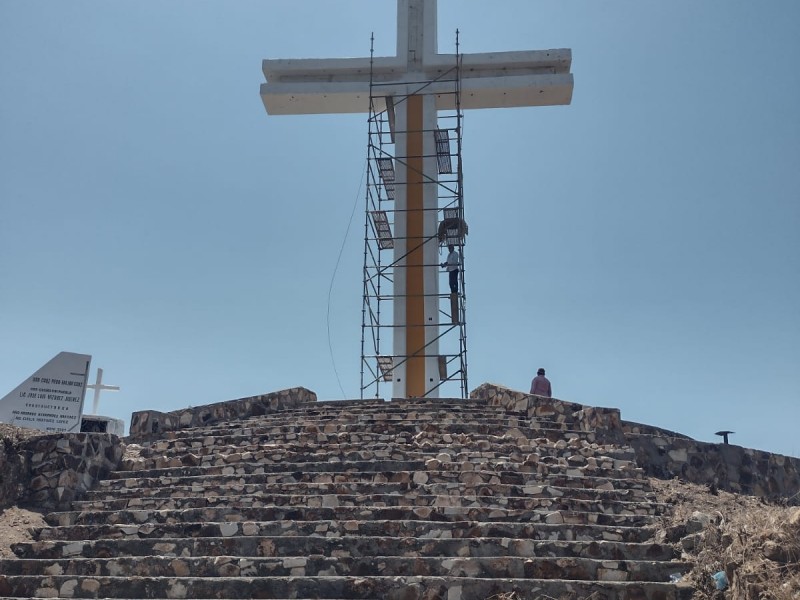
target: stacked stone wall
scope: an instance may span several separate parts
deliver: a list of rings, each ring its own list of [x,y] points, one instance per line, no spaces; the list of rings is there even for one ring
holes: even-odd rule
[[[649,476],[665,479],[678,478],[690,482],[739,493],[773,499],[786,499],[791,504],[800,505],[800,459],[746,448],[730,444],[699,442],[688,438],[660,437],[637,434],[626,434],[627,443],[636,451],[637,461]]]
[[[302,404],[318,401],[315,393],[303,387],[296,387],[281,391],[196,407],[190,407],[166,413],[155,411],[146,411],[134,412],[132,416],[129,435],[148,435],[188,428],[205,426],[262,415],[289,408],[295,408]]]
[[[30,479],[25,473],[25,463],[18,450],[18,444],[11,439],[3,437],[0,441],[0,509],[15,504]]]
[[[16,504],[29,504],[48,509],[67,510],[71,501],[79,497],[118,466],[124,453],[124,446],[120,438],[114,435],[100,434],[76,433],[72,434],[44,434],[17,441],[7,438],[3,439],[0,461],[0,508]]]
[[[800,506],[800,459],[719,443],[698,442],[684,435],[660,428],[621,420],[619,409],[593,407],[524,393],[493,384],[483,384],[471,393],[472,397],[486,400],[489,404],[515,411],[527,411],[529,417],[550,415],[560,422],[572,420],[581,431],[596,431],[596,440],[605,443],[626,443],[635,449],[639,466],[643,468],[648,476],[664,479],[679,478],[686,481],[729,491],[767,498],[783,499]]]
[[[627,434],[637,434],[664,437],[685,439],[690,440],[690,437],[673,431],[649,425],[628,421],[622,421],[623,431]]]
[[[545,418],[560,423],[572,423],[581,431],[587,432],[594,431],[607,443],[624,442],[624,434],[619,410],[614,408],[594,407],[547,397],[528,394],[486,382],[471,392],[471,398],[485,400],[490,406],[499,406],[511,411],[526,412],[529,418]]]

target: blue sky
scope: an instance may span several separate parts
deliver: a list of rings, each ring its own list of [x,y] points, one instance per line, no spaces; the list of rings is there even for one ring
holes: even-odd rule
[[[395,53],[395,2],[387,0],[190,2],[0,1],[0,396],[61,350],[87,353],[121,391],[103,395],[100,412],[128,420],[134,410],[170,410],[303,385],[327,400],[359,395],[363,197],[360,182],[366,154],[366,115],[267,116],[258,94],[263,58],[367,56],[372,31],[378,56]],[[623,418],[671,429],[710,442],[718,429],[735,430],[732,443],[800,457],[800,118],[800,4],[795,1],[516,1],[439,0],[439,51],[452,52],[457,27],[463,53],[572,47],[575,90],[571,106],[467,112],[464,139],[467,280],[470,389],[488,381],[526,391],[537,367],[546,366],[557,397],[585,404],[620,407]],[[328,322],[328,292],[341,245],[345,245],[333,285]]]

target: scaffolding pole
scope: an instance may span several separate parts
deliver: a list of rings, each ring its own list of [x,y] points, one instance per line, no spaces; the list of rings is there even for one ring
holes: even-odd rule
[[[422,155],[436,160],[438,176],[435,180],[423,174],[427,181],[435,181],[437,185],[437,207],[433,210],[437,211],[438,230],[435,238],[427,237],[399,257],[392,254],[397,239],[394,224],[398,211],[394,202],[398,184],[394,173],[405,158],[396,155],[395,144],[396,123],[394,117],[395,106],[407,100],[409,96],[387,96],[381,93],[381,84],[373,79],[374,36],[371,41],[367,159],[364,238],[360,397],[391,397],[393,370],[436,342],[439,380],[426,394],[464,398],[468,397],[467,362],[466,276],[465,244],[468,231],[464,211],[462,145],[463,115],[461,108],[461,60],[457,30],[454,66],[436,78],[436,83],[451,82],[455,109],[437,112],[436,128],[422,133],[434,140],[435,156]],[[440,256],[446,256],[448,245],[453,245],[460,254],[458,292],[436,293],[440,322],[426,327],[436,327],[425,346],[412,355],[392,356],[392,340],[395,328],[391,303],[402,297],[394,292],[394,280],[406,262],[402,259],[428,242],[438,244]],[[419,81],[414,93],[419,94],[433,82]],[[447,276],[445,269],[440,270],[440,285]],[[435,294],[423,294],[427,299]]]

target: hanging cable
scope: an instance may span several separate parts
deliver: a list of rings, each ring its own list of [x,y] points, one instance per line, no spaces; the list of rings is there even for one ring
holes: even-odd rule
[[[367,161],[365,160],[360,182],[355,197],[349,220],[346,229],[339,251],[329,285],[327,300],[326,323],[328,347],[332,365],[337,381],[337,383],[342,394],[342,399],[348,398],[343,389],[336,364],[332,347],[330,325],[330,315],[332,291],[336,276],[343,252],[353,220],[354,215],[357,207],[367,170]]]

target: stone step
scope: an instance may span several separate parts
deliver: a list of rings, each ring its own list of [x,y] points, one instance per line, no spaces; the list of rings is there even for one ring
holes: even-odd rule
[[[444,538],[420,537],[437,531],[431,523],[416,521],[403,524],[398,537],[387,537],[388,524],[362,523],[341,525],[328,521],[301,522],[288,526],[284,523],[262,524],[260,535],[226,537],[148,538],[97,540],[27,542],[14,545],[15,554],[25,559],[106,558],[133,556],[199,557],[225,555],[243,557],[276,556],[374,556],[485,557],[489,556],[556,557],[574,557],[610,560],[671,561],[679,558],[676,549],[669,545],[630,540],[643,537],[631,529],[579,526],[572,529],[573,536],[587,538],[592,534],[602,539],[604,533],[627,539],[623,541],[569,541],[556,539],[496,537]],[[520,527],[508,532],[546,536],[559,532],[550,524],[536,529]],[[493,524],[474,523],[469,531],[490,531]],[[464,532],[466,528],[458,527],[454,532]]]
[[[234,490],[241,495],[268,493],[304,494],[308,496],[322,496],[334,494],[361,495],[383,494],[468,495],[585,500],[599,501],[603,503],[624,502],[654,502],[652,493],[635,489],[616,489],[570,488],[540,484],[523,486],[503,484],[483,484],[472,486],[458,482],[433,482],[429,483],[403,482],[344,481],[319,483],[313,482],[243,484],[237,482],[224,488],[203,482],[190,485],[170,485],[165,487],[156,479],[136,481],[141,487],[103,486],[84,495],[84,501],[107,501],[138,497],[180,497],[195,496],[210,490],[228,495]]]
[[[316,577],[220,578],[176,577],[82,577],[63,575],[46,577],[0,575],[0,594],[12,597],[134,598],[292,598],[301,597],[327,599],[332,598],[403,600],[421,600],[425,598],[445,598],[449,600],[485,600],[494,595],[513,592],[532,599],[547,595],[556,599],[563,596],[576,597],[613,598],[623,600],[681,600],[691,598],[692,590],[661,582],[601,582],[505,578],[427,577],[418,576],[398,577],[363,576],[342,577],[330,576]]]
[[[547,416],[529,416],[525,413],[515,413],[492,407],[474,407],[467,409],[449,408],[445,406],[425,408],[401,407],[387,405],[387,407],[368,410],[332,409],[286,409],[255,416],[221,422],[217,422],[163,432],[161,438],[181,437],[181,431],[200,430],[211,432],[223,432],[227,429],[236,429],[257,425],[304,423],[313,423],[322,424],[333,420],[343,423],[372,423],[380,421],[405,422],[417,421],[426,423],[451,421],[478,422],[487,419],[499,424],[514,421],[524,422],[531,421],[555,424],[566,422],[564,418],[554,419]]]
[[[499,478],[498,483],[519,484],[525,485],[542,482],[549,483],[548,477],[564,476],[572,479],[637,480],[646,481],[643,470],[634,463],[621,464],[619,468],[609,469],[589,468],[584,465],[572,466],[540,461],[517,463],[502,460],[496,461],[488,460],[479,464],[453,462],[449,455],[443,454],[439,457],[426,460],[390,460],[382,459],[351,461],[311,461],[303,463],[259,463],[243,461],[231,464],[208,466],[187,466],[137,471],[115,471],[109,474],[109,479],[140,480],[157,477],[164,485],[192,483],[184,478],[240,477],[251,483],[263,481],[271,475],[280,474],[326,474],[332,477],[344,473],[357,473],[390,475],[392,480],[401,481],[399,474],[411,481],[414,473],[427,472],[429,476],[436,473],[445,478],[452,474],[474,480],[479,476],[489,483]],[[580,487],[593,487],[590,482],[584,486],[582,481]]]
[[[252,421],[234,427],[228,424],[219,427],[186,429],[169,432],[162,437],[166,439],[197,439],[201,437],[211,437],[221,439],[243,437],[270,439],[292,440],[302,435],[317,434],[345,434],[356,435],[366,433],[389,435],[427,433],[458,435],[510,437],[507,433],[511,428],[523,434],[515,436],[529,439],[546,438],[553,442],[563,439],[579,438],[594,441],[594,432],[579,431],[571,428],[568,424],[556,423],[546,427],[540,427],[532,422],[527,426],[509,427],[508,422],[504,420],[477,422],[467,422],[456,420],[440,423],[415,420],[409,421],[362,421],[350,423],[331,421],[319,426],[312,424],[307,424],[295,419],[281,425],[274,425],[267,421]],[[130,442],[137,443],[136,438],[129,438]]]
[[[422,493],[451,494],[512,495],[530,497],[560,497],[638,501],[651,501],[652,493],[647,482],[637,479],[611,479],[603,477],[570,477],[563,475],[539,475],[529,474],[524,478],[511,478],[504,472],[468,471],[464,473],[433,471],[382,473],[337,472],[333,473],[318,472],[302,473],[297,471],[290,473],[237,474],[179,477],[147,477],[118,480],[116,485],[104,486],[86,493],[84,501],[115,500],[136,497],[172,496],[177,497],[211,493],[217,495],[248,494],[266,491],[284,490],[291,492],[298,490],[309,493]]]
[[[426,421],[457,418],[464,421],[477,421],[483,418],[529,420],[556,423],[575,420],[571,414],[529,414],[528,410],[517,411],[497,406],[491,406],[484,403],[465,406],[456,404],[420,405],[410,405],[392,402],[382,406],[366,407],[359,406],[351,407],[329,407],[323,402],[311,408],[289,408],[265,414],[234,421],[236,423],[285,417],[309,419],[339,419],[343,421],[348,419],[383,420],[403,420],[411,417]]]
[[[339,470],[368,463],[376,466],[369,471],[430,470],[441,468],[451,472],[512,470],[544,474],[562,472],[574,477],[595,476],[622,477],[626,475],[639,476],[644,472],[635,461],[608,458],[588,459],[578,456],[543,456],[538,454],[508,455],[497,453],[452,453],[436,448],[424,451],[366,452],[342,454],[338,453],[289,453],[270,456],[268,452],[248,452],[216,453],[204,456],[192,453],[171,457],[159,457],[142,461],[131,469],[114,471],[110,475],[110,480],[121,479],[214,474],[294,472],[300,470]],[[107,481],[99,487],[119,487],[124,485]],[[194,472],[185,469],[197,468]],[[325,469],[319,465],[330,465]]]
[[[20,597],[12,598],[8,596],[0,596],[0,600],[18,600]],[[311,598],[292,598],[290,599],[278,599],[281,600],[316,600]],[[148,600],[172,600],[170,599],[153,597],[149,597]],[[228,600],[252,600],[252,598],[243,598],[241,599],[225,599]],[[213,599],[196,599],[199,600],[215,600]],[[338,600],[351,600],[349,599],[335,599]]]
[[[516,416],[526,418],[528,410],[516,411],[498,406],[493,406],[481,400],[472,401],[439,399],[434,402],[425,401],[421,402],[407,401],[378,402],[364,401],[333,401],[305,403],[294,407],[285,407],[278,410],[237,420],[228,421],[234,423],[255,419],[271,418],[275,416],[286,415],[298,416],[333,415],[344,418],[351,416],[364,414],[369,415],[379,415],[397,413],[408,413],[427,414],[432,412],[436,413],[469,415],[474,413]],[[206,427],[213,427],[219,423],[212,423]]]
[[[371,554],[359,556],[325,556],[312,550],[307,556],[289,556],[282,553],[275,557],[212,556],[194,557],[170,557],[164,556],[45,560],[36,559],[0,560],[0,571],[6,575],[60,575],[114,577],[119,575],[161,577],[224,577],[355,576],[370,575],[391,576],[410,576],[556,579],[610,581],[669,581],[670,574],[678,572],[682,574],[691,569],[691,563],[679,562],[592,559],[580,557],[541,557],[500,555],[475,557],[451,556],[446,557],[383,555],[377,549]]]
[[[432,416],[436,418],[463,417],[468,419],[474,416],[485,416],[527,419],[527,411],[508,411],[502,408],[481,404],[462,405],[440,403],[436,405],[404,405],[397,403],[387,403],[383,406],[368,407],[359,405],[343,407],[330,406],[325,403],[318,403],[312,407],[299,409],[295,408],[288,408],[262,415],[248,417],[242,421],[287,416],[309,418],[336,418],[341,420],[362,418],[371,419],[378,419],[397,418],[398,415],[403,418],[407,415],[417,415],[424,419],[430,420]]]
[[[402,445],[382,443],[371,446],[364,444],[320,444],[315,442],[306,444],[282,444],[212,445],[189,449],[170,449],[165,453],[143,450],[138,458],[130,458],[122,465],[125,471],[140,471],[173,468],[184,466],[222,466],[226,464],[236,464],[243,461],[262,464],[315,462],[320,460],[345,462],[371,460],[426,461],[444,454],[453,462],[479,464],[486,461],[518,463],[532,463],[536,462],[594,469],[635,467],[635,456],[631,453],[617,452],[618,456],[608,456],[586,449],[537,447],[529,452],[522,452],[519,444],[504,444],[491,450],[465,447],[455,443]]]
[[[374,411],[380,409],[384,410],[401,408],[406,409],[418,409],[422,410],[450,408],[457,410],[468,410],[476,408],[499,410],[504,410],[503,407],[491,405],[484,399],[445,397],[439,398],[396,398],[388,400],[371,398],[361,399],[322,400],[302,404],[296,407],[288,407],[280,409],[280,412],[300,412],[320,410],[369,410]]]
[[[578,525],[600,525],[616,527],[647,527],[656,523],[656,517],[649,515],[622,515],[560,510],[555,511],[514,509],[486,507],[368,507],[358,506],[316,507],[270,506],[262,509],[262,514],[274,515],[274,520],[344,520],[354,522],[376,520],[428,520],[441,522],[466,521],[497,522],[523,520],[527,523],[573,526]],[[35,529],[37,539],[83,540],[104,537],[112,537],[160,535],[167,525],[157,527],[154,523],[134,524],[100,524],[94,525],[48,526]],[[227,521],[215,523],[205,523],[206,527],[215,529],[214,535],[225,537],[239,533],[253,535],[258,529],[258,525]],[[219,506],[236,508],[243,512],[245,506],[236,499],[229,498],[219,502]],[[195,499],[183,506],[167,506],[165,509],[200,508],[192,504],[202,504],[202,499]],[[177,523],[172,526],[178,533],[190,527],[185,523]]]
[[[128,441],[142,444],[170,440],[195,439],[200,436],[251,435],[257,437],[280,432],[301,433],[336,433],[338,429],[341,433],[378,431],[387,433],[393,430],[402,433],[436,432],[443,429],[464,426],[466,432],[502,435],[509,429],[518,428],[538,431],[581,432],[572,422],[541,417],[530,418],[524,415],[516,415],[490,409],[470,413],[398,411],[375,413],[347,414],[334,412],[310,414],[306,412],[295,412],[283,411],[244,419],[168,431],[158,435],[131,435]]]
[[[232,455],[236,456],[247,455],[250,460],[278,460],[295,455],[310,456],[322,454],[336,456],[383,456],[395,454],[404,455],[415,452],[429,455],[433,452],[446,452],[454,457],[462,457],[466,460],[476,457],[516,457],[519,462],[531,454],[536,454],[540,459],[553,458],[584,462],[633,461],[636,457],[631,447],[600,446],[575,438],[569,443],[551,442],[545,438],[532,440],[518,438],[494,442],[485,438],[470,438],[466,436],[445,434],[441,436],[414,436],[401,439],[379,434],[364,437],[368,439],[351,440],[332,435],[309,435],[299,440],[277,442],[254,440],[249,436],[204,437],[191,443],[177,442],[173,444],[153,444],[141,449],[140,458],[147,461],[158,459],[180,457],[188,453],[201,459],[210,456],[222,459]],[[179,466],[186,463],[177,463],[172,466]]]
[[[78,510],[50,513],[44,518],[50,526],[67,526],[77,524],[104,524],[141,523],[148,519],[160,519],[160,514],[170,514],[169,518],[174,519],[176,515],[195,514],[202,510],[202,519],[222,522],[232,520],[224,515],[229,515],[221,501],[228,499],[235,499],[237,515],[245,510],[264,515],[269,510],[280,507],[295,511],[305,508],[316,509],[320,506],[336,506],[335,495],[325,494],[300,494],[304,498],[320,498],[320,500],[309,500],[308,504],[301,506],[271,503],[266,502],[272,492],[257,490],[246,494],[237,494],[220,498],[214,497],[202,507],[187,507],[176,509],[170,507],[160,508],[146,508],[139,497],[128,503],[132,507],[122,506],[123,502],[119,499],[95,502],[92,510]],[[551,498],[544,496],[531,496],[538,502],[534,509],[549,512],[564,510],[568,511],[591,507],[596,510],[587,512],[622,513],[635,513],[637,506],[633,503],[617,500],[607,501],[602,498],[588,499],[574,498],[575,502],[569,502],[570,497],[558,498]],[[640,505],[646,509],[638,514],[666,514],[669,510],[669,505],[644,502]],[[423,505],[411,503],[402,504],[398,505],[419,511]],[[447,501],[447,497],[436,505],[426,507],[441,510]],[[474,496],[461,495],[462,504],[469,502]],[[361,502],[350,506],[359,506],[365,511],[371,507]],[[112,510],[104,510],[108,503],[113,503]],[[514,508],[514,502],[502,508]],[[582,501],[594,503],[589,505],[577,503]],[[560,504],[547,504],[551,500]],[[340,500],[338,506],[346,506]],[[271,518],[261,516],[260,520]],[[83,504],[75,508],[84,508]],[[166,503],[167,499],[161,499]]]
[[[148,469],[146,464],[140,469],[133,471],[115,471],[113,479],[122,479],[121,473],[139,478],[171,476],[175,473],[186,474],[184,469],[194,467],[208,471],[193,474],[271,473],[303,470],[310,464],[315,472],[320,470],[319,465],[341,465],[338,469],[370,463],[380,466],[387,463],[398,466],[405,465],[404,470],[432,470],[444,463],[449,471],[511,470],[518,468],[530,473],[535,472],[545,474],[562,472],[574,477],[603,476],[621,478],[624,474],[639,475],[643,472],[635,462],[616,460],[580,462],[576,460],[562,459],[551,460],[534,458],[525,462],[504,456],[454,456],[445,452],[435,451],[427,453],[419,452],[409,453],[405,456],[401,453],[394,453],[390,456],[346,456],[314,454],[285,456],[285,460],[273,459],[245,454],[234,454],[214,459],[198,460],[189,455],[169,461],[152,461]],[[106,483],[105,487],[120,487],[120,484]],[[394,471],[401,469],[382,469]]]
[[[572,425],[551,420],[522,417],[495,411],[474,412],[467,415],[462,413],[434,412],[404,412],[349,414],[319,414],[315,415],[303,414],[277,413],[205,428],[205,434],[224,436],[226,432],[237,433],[251,429],[257,434],[262,430],[271,430],[317,432],[335,432],[329,425],[345,426],[352,431],[364,430],[368,431],[374,428],[400,427],[399,431],[437,431],[442,427],[483,425],[487,431],[502,432],[511,428],[566,430],[575,429]]]
[[[351,522],[334,525],[322,521],[300,522],[296,526],[284,524],[285,529],[277,531],[267,523],[250,521],[239,526],[235,523],[185,523],[178,525],[148,523],[140,526],[77,526],[72,528],[50,529],[40,541],[19,543],[15,548],[21,558],[42,558],[39,553],[58,558],[81,554],[85,544],[97,542],[96,546],[86,547],[87,557],[91,557],[92,547],[103,548],[101,556],[125,555],[121,548],[129,548],[131,543],[146,549],[153,544],[158,546],[156,554],[163,554],[165,545],[173,545],[176,541],[193,539],[197,536],[209,540],[206,550],[212,555],[218,554],[221,546],[240,549],[240,545],[251,546],[254,536],[261,541],[269,537],[266,532],[290,541],[284,543],[293,548],[303,536],[312,539],[331,539],[338,549],[364,543],[359,540],[363,534],[374,544],[397,545],[397,539],[388,536],[383,542],[381,536],[390,535],[393,529],[419,531],[420,540],[455,539],[460,541],[444,542],[453,556],[476,554],[468,549],[474,542],[463,537],[483,534],[498,535],[500,531],[508,531],[530,536],[532,540],[545,540],[552,543],[577,541],[588,544],[595,540],[642,544],[642,547],[631,547],[606,558],[651,559],[652,543],[646,534],[652,535],[651,526],[623,526],[580,524],[553,524],[536,523],[537,531],[502,523],[492,526],[484,522],[469,528],[461,522],[455,522],[453,532],[441,524],[419,521],[387,528],[382,532],[364,522]],[[293,535],[292,531],[308,534],[311,527],[312,522],[316,528],[328,527],[326,533],[312,532],[309,536]],[[503,544],[526,545],[528,538],[519,539],[508,537]],[[317,541],[310,543],[310,551],[329,544]],[[402,545],[410,548],[416,538],[403,538]],[[648,552],[646,556],[638,555],[643,551]]]
[[[625,515],[662,515],[669,512],[670,506],[646,501],[621,501],[607,502],[596,499],[582,499],[565,496],[555,498],[545,497],[493,495],[480,491],[471,493],[456,489],[450,494],[428,495],[415,490],[394,493],[358,494],[333,494],[319,495],[258,492],[249,495],[265,505],[315,508],[328,506],[379,507],[411,506],[418,507],[476,507],[552,511],[556,510]],[[192,492],[182,495],[167,487],[164,493],[130,498],[126,503],[141,506],[156,506],[164,502],[207,497]],[[98,508],[113,503],[117,508],[124,499],[110,498],[102,500],[89,501]],[[86,506],[85,501],[81,501],[80,507]]]

